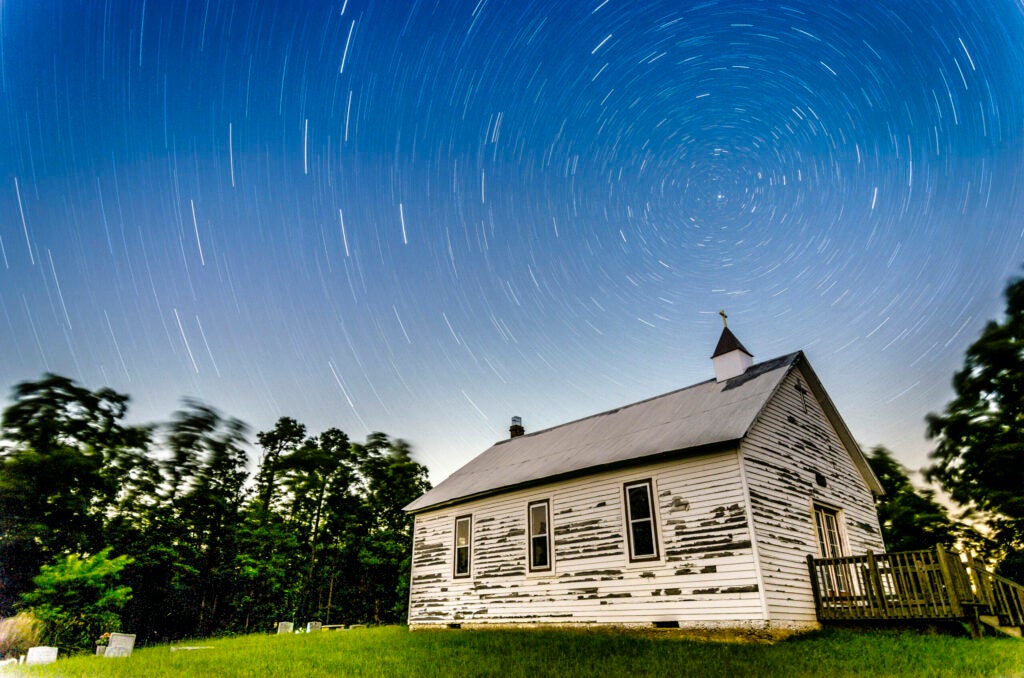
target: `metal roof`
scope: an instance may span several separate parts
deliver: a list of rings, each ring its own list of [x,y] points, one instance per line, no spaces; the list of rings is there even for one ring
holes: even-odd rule
[[[406,507],[406,511],[416,512],[510,489],[537,484],[568,476],[632,463],[662,454],[735,442],[743,438],[756,418],[792,367],[799,362],[807,363],[800,351],[751,366],[744,374],[722,382],[713,379],[656,397],[551,428],[498,442]],[[838,424],[847,432],[840,419]]]

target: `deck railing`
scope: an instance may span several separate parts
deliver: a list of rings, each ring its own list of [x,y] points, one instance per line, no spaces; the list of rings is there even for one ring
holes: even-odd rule
[[[869,551],[863,556],[818,559],[807,557],[818,618],[823,621],[885,619],[961,619],[974,614],[970,607],[985,602],[977,594],[967,570],[957,554],[947,552],[940,546],[933,551],[915,551],[874,554]],[[993,590],[999,587],[993,581]]]
[[[874,554],[868,550],[865,555],[835,558],[807,558],[817,614],[819,621],[842,621],[892,619],[968,620],[976,627],[978,619],[984,616],[997,617],[1001,626],[1024,627],[1024,586],[993,573],[978,565],[969,554],[964,559],[957,552],[948,552],[940,545],[933,550]]]
[[[1020,627],[1024,626],[1024,587],[1013,581],[990,572],[976,565],[972,557],[968,556],[966,566],[969,573],[973,588],[984,601],[987,608],[985,612],[999,617],[1001,625]]]

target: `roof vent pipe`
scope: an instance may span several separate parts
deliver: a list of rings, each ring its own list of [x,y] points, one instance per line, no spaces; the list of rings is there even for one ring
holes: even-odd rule
[[[517,416],[512,416],[511,425],[509,429],[510,438],[513,438],[521,436],[525,434],[525,430],[523,426],[521,417]]]

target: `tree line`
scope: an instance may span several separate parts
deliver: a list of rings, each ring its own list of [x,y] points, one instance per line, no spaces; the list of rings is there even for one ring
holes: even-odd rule
[[[428,489],[427,469],[413,459],[408,443],[376,432],[357,443],[336,427],[313,436],[295,419],[283,416],[272,429],[255,435],[260,456],[255,474],[249,472],[246,425],[199,401],[187,400],[165,425],[130,425],[125,422],[129,397],[110,389],[90,390],[65,377],[49,374],[39,380],[15,385],[11,405],[3,412],[0,445],[0,617],[28,608],[47,625],[49,636],[67,646],[86,648],[103,631],[130,630],[144,642],[269,629],[277,620],[318,621],[335,624],[404,622],[406,613],[412,529],[402,507]]]

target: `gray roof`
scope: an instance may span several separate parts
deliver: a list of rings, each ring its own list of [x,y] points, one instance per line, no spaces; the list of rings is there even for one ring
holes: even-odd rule
[[[794,366],[798,364],[871,488],[878,492],[880,488],[858,447],[800,351],[751,366],[744,374],[722,382],[711,380],[636,403],[544,430],[498,442],[406,507],[406,511],[416,512],[508,490],[648,460],[663,454],[736,443],[744,437],[771,396]]]

